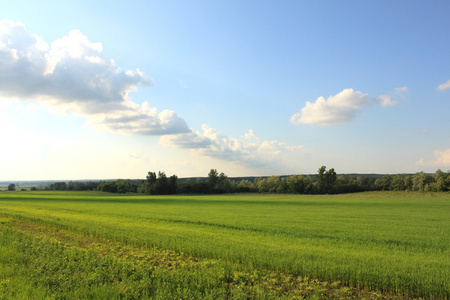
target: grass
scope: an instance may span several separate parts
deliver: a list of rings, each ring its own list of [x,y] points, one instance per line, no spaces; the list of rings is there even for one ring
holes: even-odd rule
[[[166,249],[176,254],[209,262],[214,267],[196,270],[193,266],[169,272],[167,266],[162,265],[157,277],[142,277],[144,282],[153,282],[154,289],[142,287],[140,294],[157,298],[159,286],[171,286],[159,290],[188,295],[194,293],[202,298],[237,298],[242,297],[259,298],[263,295],[301,297],[301,286],[328,285],[325,290],[313,288],[311,293],[302,296],[325,298],[333,294],[342,297],[375,297],[369,291],[375,291],[380,298],[387,295],[403,297],[450,298],[450,250],[450,194],[396,193],[369,193],[332,196],[241,195],[199,196],[150,196],[55,192],[1,192],[0,197],[0,224],[8,234],[18,234],[13,240],[25,236],[50,248],[52,244],[48,238],[37,239],[36,230],[25,230],[20,224],[28,222],[30,228],[40,227],[65,232],[64,236],[109,241],[104,246],[116,242],[123,247],[136,247],[137,254],[154,249]],[[272,276],[278,281],[277,287],[287,277],[292,284],[276,295],[275,289],[263,288]],[[2,245],[7,253],[20,253],[4,240]],[[110,282],[109,291],[115,295],[120,295],[120,289]],[[101,250],[105,254],[96,259],[112,259],[114,253]],[[196,286],[194,278],[204,278],[203,288]],[[237,276],[243,284],[240,290],[232,279]],[[187,278],[184,287],[174,284],[182,282],[178,278]],[[102,274],[94,265],[89,273]],[[47,273],[57,275],[65,266]],[[79,283],[80,289],[87,293],[82,287],[87,283]],[[120,272],[108,266],[113,274]],[[8,280],[6,275],[1,275],[0,280]],[[99,252],[88,245],[89,251]],[[24,252],[24,259],[32,254]],[[347,291],[341,284],[349,286]],[[127,265],[120,270],[131,267]]]
[[[0,224],[1,231],[0,242],[0,299],[30,299],[67,298],[98,299],[139,299],[143,298],[162,299],[275,299],[331,298],[352,299],[356,298],[375,299],[386,298],[379,294],[347,287],[338,282],[330,283],[268,270],[251,269],[217,260],[195,258],[168,250],[135,246],[98,238],[89,238],[84,235],[27,221],[11,219]]]

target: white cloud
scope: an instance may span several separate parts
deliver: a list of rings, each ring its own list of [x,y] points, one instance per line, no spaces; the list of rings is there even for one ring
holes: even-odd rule
[[[353,119],[361,108],[370,105],[370,100],[367,94],[364,94],[358,91],[354,92],[354,89],[344,89],[343,91],[334,96],[329,96],[327,100],[323,97],[319,97],[315,102],[306,102],[306,106],[301,109],[302,110],[291,117],[291,122],[295,124],[301,123],[310,124],[315,124],[325,126],[329,126],[338,125],[349,121]]]
[[[185,121],[174,112],[166,109],[159,114],[156,109],[149,106],[148,102],[144,102],[141,106],[135,103],[129,102],[130,109],[111,112],[106,114],[100,113],[93,116],[89,117],[88,122],[93,126],[101,130],[106,130],[119,133],[125,135],[161,135],[188,132],[188,127]]]
[[[398,103],[397,101],[393,101],[389,95],[380,95],[379,98],[379,102],[382,107],[385,107],[397,105]]]
[[[141,86],[152,86],[152,80],[145,74],[139,70],[121,70],[110,57],[102,53],[102,43],[93,43],[78,30],[73,30],[66,36],[53,42],[50,46],[37,36],[28,32],[24,24],[7,20],[0,20],[0,98],[5,99],[26,100],[33,99],[60,112],[70,112],[88,117],[88,123],[100,125],[111,130],[124,134],[133,134],[156,135],[188,132],[189,130],[185,122],[172,111],[166,110],[158,114],[156,109],[152,108],[146,103],[139,105],[131,101],[128,94]]]
[[[298,151],[305,151],[304,146],[291,146],[275,141],[261,141],[251,129],[245,134],[243,139],[230,138],[206,125],[202,125],[202,133],[191,130],[183,119],[174,112],[169,110],[158,111],[147,102],[138,105],[130,99],[129,94],[140,86],[152,86],[152,80],[138,69],[134,71],[120,69],[111,58],[104,54],[102,44],[92,42],[78,30],[69,31],[68,35],[48,44],[37,36],[28,32],[24,24],[6,20],[0,20],[0,102],[15,100],[20,101],[33,100],[41,106],[45,106],[53,112],[62,113],[71,113],[85,117],[90,125],[98,129],[110,131],[125,135],[160,135],[160,145],[188,149],[200,156],[213,158],[235,163],[242,166],[255,167],[275,166],[282,169],[280,162],[284,163],[292,155],[297,159]],[[188,88],[180,79],[179,83],[182,87]]]
[[[437,88],[437,90],[442,91],[449,89],[450,89],[450,80],[448,80],[448,81],[444,83],[439,85]]]
[[[258,137],[254,135],[253,131],[249,129],[249,133],[245,134],[245,138],[250,138],[256,140],[254,144],[237,139],[228,137],[205,124],[202,127],[203,133],[197,132],[192,130],[188,133],[182,134],[161,136],[160,140],[160,144],[164,146],[190,149],[190,150],[199,155],[237,163],[249,167],[266,167],[270,165],[277,165],[282,160],[284,155],[290,152],[298,153],[298,151],[307,152],[304,146],[287,146],[286,144],[275,141],[266,141],[260,142]],[[278,165],[279,168],[283,168],[283,166]]]
[[[245,133],[243,137],[245,137],[243,138],[247,140],[252,139],[259,140],[259,139],[254,133],[252,129],[248,129],[250,130],[246,133]]]
[[[393,90],[397,93],[402,93],[407,92],[410,90],[406,87],[398,87],[400,88],[396,88]]]
[[[200,149],[209,147],[212,143],[210,139],[197,132],[196,132],[191,129],[191,131],[187,133],[174,135],[167,135],[160,138],[160,144],[165,146],[188,149]]]
[[[333,126],[342,124],[353,120],[362,108],[366,107],[372,104],[378,104],[384,107],[398,104],[398,102],[392,100],[390,95],[382,95],[377,98],[368,96],[368,95],[352,89],[346,89],[333,96],[329,96],[327,100],[323,97],[320,97],[314,102],[307,101],[305,106],[298,112],[291,117],[291,123],[296,124],[302,123],[307,124],[312,124],[324,126]],[[402,92],[407,91],[406,87],[402,88],[396,89],[397,92]]]
[[[449,149],[442,151],[436,150],[433,152],[434,158],[434,159],[430,161],[425,161],[422,157],[419,161],[415,163],[420,166],[433,166],[437,167],[450,166],[450,149]]]

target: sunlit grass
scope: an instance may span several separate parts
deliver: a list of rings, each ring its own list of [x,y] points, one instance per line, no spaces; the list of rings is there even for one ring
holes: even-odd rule
[[[32,220],[40,224],[52,226],[89,237],[105,239],[146,248],[157,247],[185,253],[191,256],[217,260],[231,264],[236,264],[252,269],[268,269],[295,277],[306,276],[331,282],[338,281],[364,289],[414,296],[449,298],[450,285],[447,279],[450,278],[450,225],[449,194],[396,193],[372,193],[332,196],[236,195],[206,196],[158,196],[117,195],[90,193],[59,193],[53,192],[17,193],[0,193],[0,222],[14,218]]]
[[[129,245],[105,239],[86,237],[85,235],[28,221],[11,219],[0,224],[0,299],[47,299],[51,298],[138,299],[146,298],[159,299],[302,299],[306,297],[321,299],[333,298],[346,299],[360,298],[367,299],[384,299],[385,295],[344,286],[338,282],[326,282],[299,276],[269,270],[249,268],[238,264],[232,264],[219,260],[194,258],[188,255],[167,250]]]

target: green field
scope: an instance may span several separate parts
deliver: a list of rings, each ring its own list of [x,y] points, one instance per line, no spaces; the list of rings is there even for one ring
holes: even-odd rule
[[[78,257],[77,261],[89,260],[85,270],[77,271],[92,276],[106,272],[103,260],[109,260],[109,280],[86,282],[66,278],[66,283],[71,281],[72,297],[110,298],[119,295],[126,298],[137,298],[144,295],[159,298],[181,295],[206,298],[223,298],[300,297],[419,297],[445,299],[450,297],[450,194],[394,192],[385,192],[330,196],[247,195],[161,196],[117,195],[98,193],[39,192],[0,192],[0,225],[2,230],[0,260],[0,298],[9,296],[24,297],[38,289],[42,297],[58,297],[58,291],[64,289],[63,275],[69,266],[63,265],[44,271],[51,281],[25,280],[27,273],[48,265],[52,257]],[[168,266],[159,262],[155,272],[143,273],[134,280],[129,279],[150,266],[129,260],[129,257],[165,256],[169,252],[173,259]],[[23,275],[13,275],[11,268],[20,269],[20,265],[27,265]],[[135,268],[137,273],[128,277],[122,274],[128,268]],[[17,295],[12,283],[14,279],[24,292]],[[116,284],[104,285],[118,276],[124,279]],[[122,253],[116,264],[113,253]],[[152,287],[145,287],[145,280],[152,282]],[[277,286],[283,286],[284,290],[277,291]]]

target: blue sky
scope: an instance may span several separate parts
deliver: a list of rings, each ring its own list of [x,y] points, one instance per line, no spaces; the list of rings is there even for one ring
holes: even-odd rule
[[[42,1],[31,4],[27,1],[11,1],[0,5],[0,125],[3,130],[0,153],[3,160],[0,180],[144,178],[148,171],[163,171],[180,176],[205,176],[212,167],[231,176],[248,176],[316,173],[320,166],[334,167],[338,173],[409,173],[450,169],[450,26],[449,1],[98,1]]]

